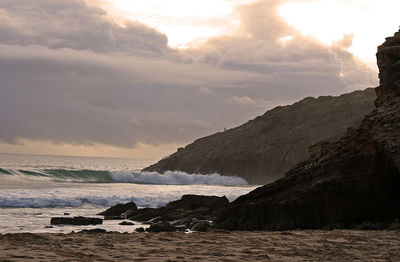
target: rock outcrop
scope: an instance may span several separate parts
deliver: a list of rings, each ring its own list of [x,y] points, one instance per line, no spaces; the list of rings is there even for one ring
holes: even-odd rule
[[[228,206],[229,202],[226,197],[195,195],[183,195],[181,199],[168,203],[166,206],[158,208],[148,208],[138,209],[129,214],[128,219],[142,222],[152,225],[146,230],[152,232],[171,231],[185,231],[186,229],[190,229],[194,231],[205,231],[214,225],[209,221],[214,219],[216,210]],[[112,211],[113,218],[117,218],[122,216],[122,214],[126,213],[125,208],[120,208],[124,206],[126,207],[135,204],[132,202],[127,204],[119,204],[108,209],[107,211],[100,213],[106,216]],[[117,210],[125,213],[118,213]]]
[[[380,71],[380,86],[376,88],[377,98],[375,102],[376,109],[366,116],[360,125],[355,128],[349,128],[346,134],[337,142],[326,144],[318,150],[307,160],[295,166],[281,179],[271,184],[258,188],[246,195],[240,197],[225,208],[221,209],[215,222],[218,228],[234,230],[274,230],[332,228],[350,228],[367,223],[387,223],[398,220],[400,216],[400,61],[400,31],[392,37],[387,38],[385,43],[378,48],[377,58]]]
[[[271,182],[281,177],[293,166],[308,157],[308,147],[320,141],[334,141],[338,139],[345,133],[348,126],[357,125],[361,122],[363,116],[374,109],[373,101],[376,97],[373,88],[359,91],[337,97],[326,96],[317,98],[306,98],[290,106],[277,107],[254,119],[238,127],[206,137],[199,139],[183,148],[179,149],[177,152],[153,165],[144,169],[143,171],[156,171],[160,173],[167,171],[183,171],[189,173],[207,174],[216,173],[227,176],[240,176],[252,184],[263,184]]]
[[[166,205],[166,209],[174,210],[178,209],[189,210],[215,210],[222,207],[227,206],[229,203],[228,199],[225,197],[210,196],[196,195],[183,195],[180,200],[178,200],[171,202]]]
[[[134,202],[131,202],[123,204],[118,204],[98,214],[99,215],[103,215],[105,220],[114,220],[125,219],[138,210],[137,206]]]

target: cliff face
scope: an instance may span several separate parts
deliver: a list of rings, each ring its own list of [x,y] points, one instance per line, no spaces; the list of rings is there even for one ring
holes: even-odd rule
[[[334,141],[344,134],[348,126],[359,124],[364,116],[374,108],[373,101],[376,97],[374,90],[370,88],[363,91],[358,91],[337,97],[326,96],[315,99],[310,97],[289,106],[277,107],[254,119],[238,127],[200,139],[153,165],[144,169],[144,171],[156,171],[161,173],[169,170],[203,174],[216,173],[229,176],[238,175],[253,184],[263,184],[271,182],[279,178],[295,164],[306,159],[309,155],[309,146],[322,140],[329,141]]]
[[[309,159],[295,166],[281,179],[271,184],[258,188],[246,195],[242,196],[220,212],[216,221],[217,227],[229,229],[264,229],[281,230],[301,228],[352,227],[363,222],[389,222],[400,218],[400,60],[400,31],[393,37],[387,38],[386,42],[378,48],[377,58],[380,71],[380,86],[376,88],[377,98],[375,102],[377,108],[365,117],[361,124],[356,128],[349,128],[347,132],[339,141],[326,145]]]

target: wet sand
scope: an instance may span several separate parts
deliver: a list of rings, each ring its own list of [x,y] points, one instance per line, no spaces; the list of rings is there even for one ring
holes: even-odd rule
[[[14,234],[0,235],[0,261],[329,261],[400,261],[400,230],[384,231],[365,231],[345,230],[319,231],[258,232],[217,232],[195,233],[188,234],[176,232],[172,233],[108,233],[36,234]]]

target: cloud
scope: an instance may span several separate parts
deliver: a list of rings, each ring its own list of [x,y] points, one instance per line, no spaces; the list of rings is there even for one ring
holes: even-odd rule
[[[139,22],[117,22],[103,10],[82,0],[55,1],[51,0],[2,0],[0,4],[0,95],[0,141],[10,144],[16,143],[22,139],[79,145],[105,144],[123,148],[131,148],[142,144],[158,145],[186,143],[201,136],[240,124],[276,105],[289,103],[309,95],[336,94],[376,85],[376,75],[347,50],[351,39],[347,37],[341,42],[329,47],[302,35],[284,22],[277,14],[276,8],[281,1],[266,1],[240,7],[242,26],[236,35],[213,38],[201,45],[184,51],[171,49],[167,44],[167,36]],[[279,39],[291,36],[284,44]]]
[[[153,144],[172,143],[179,139],[191,139],[193,134],[200,135],[205,129],[213,130],[214,124],[222,117],[214,112],[228,113],[229,108],[224,108],[223,97],[229,94],[231,86],[244,83],[249,77],[247,73],[232,75],[230,71],[216,69],[204,64],[182,64],[163,59],[155,59],[132,56],[105,56],[100,54],[68,49],[51,50],[47,48],[36,46],[24,47],[2,45],[0,57],[0,79],[5,80],[1,85],[0,110],[0,117],[7,125],[0,130],[0,136],[3,141],[13,143],[19,138],[45,140],[49,139],[55,142],[62,143],[92,144],[97,142],[125,147],[133,147],[139,142]],[[199,91],[215,89],[213,96],[199,96]],[[204,83],[203,79],[209,79],[211,83]],[[231,120],[236,116],[230,115]]]
[[[17,45],[39,45],[54,49],[57,48],[68,48],[80,50],[92,50],[100,52],[133,52],[158,53],[168,51],[167,41],[167,37],[163,34],[148,26],[139,22],[125,20],[123,26],[118,24],[102,9],[98,7],[90,5],[82,0],[50,1],[52,0],[21,0],[17,2],[12,0],[2,0],[0,3],[0,40],[2,44]]]
[[[239,35],[232,37],[218,37],[209,41],[200,48],[186,51],[197,59],[196,61],[218,66],[224,68],[239,71],[246,71],[265,75],[264,85],[258,86],[262,98],[267,100],[272,97],[291,100],[310,95],[337,94],[356,89],[363,89],[368,86],[376,84],[376,73],[368,68],[347,50],[351,45],[351,36],[346,36],[335,45],[329,47],[309,37],[305,37],[290,26],[279,16],[276,10],[282,1],[263,1],[256,4],[242,7],[242,24]],[[281,38],[289,40],[283,42]],[[262,91],[270,88],[268,92]]]

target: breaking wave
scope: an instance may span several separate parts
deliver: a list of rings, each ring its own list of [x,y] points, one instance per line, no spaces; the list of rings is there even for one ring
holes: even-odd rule
[[[160,174],[156,172],[126,173],[122,172],[112,172],[111,175],[114,181],[125,183],[152,184],[158,184],[181,185],[194,185],[198,184],[209,185],[247,185],[247,182],[243,179],[239,177],[223,176],[216,174],[203,175],[197,174],[188,174],[184,172],[173,172],[169,171],[163,174]]]
[[[5,179],[42,180],[61,182],[88,183],[123,183],[146,184],[173,185],[247,185],[248,183],[242,178],[234,176],[222,176],[218,174],[210,174],[206,175],[194,174],[188,174],[184,172],[169,171],[162,174],[155,172],[126,172],[110,171],[88,170],[75,170],[55,169],[33,170],[20,170],[0,169],[0,178]]]

